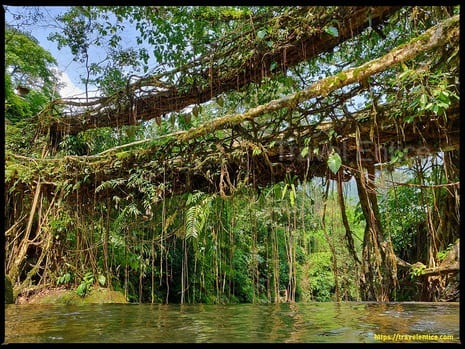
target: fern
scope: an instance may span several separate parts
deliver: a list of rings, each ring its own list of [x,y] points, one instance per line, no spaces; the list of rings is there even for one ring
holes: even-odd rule
[[[186,204],[188,205],[192,205],[190,204],[196,205],[202,198],[202,197],[206,194],[200,191],[194,191],[193,193],[189,193],[188,198]]]
[[[106,189],[113,188],[113,189],[118,186],[124,184],[125,180],[120,178],[116,178],[118,179],[114,179],[102,182],[95,190],[96,194],[97,193],[102,190]]]
[[[194,203],[194,205],[188,208],[186,214],[185,226],[186,232],[186,238],[192,237],[197,238],[199,234],[203,229],[210,213],[211,208],[211,204],[215,196],[216,195],[212,195],[208,196],[201,192],[195,192],[197,193],[190,194],[187,201],[188,204]]]
[[[198,234],[198,226],[197,222],[198,208],[197,206],[192,206],[187,210],[186,215],[186,221],[185,225],[186,229],[186,238],[193,237],[197,238]]]
[[[131,215],[135,217],[136,217],[142,214],[141,213],[139,209],[137,208],[135,204],[131,203],[124,208],[122,213],[124,217],[129,218]]]

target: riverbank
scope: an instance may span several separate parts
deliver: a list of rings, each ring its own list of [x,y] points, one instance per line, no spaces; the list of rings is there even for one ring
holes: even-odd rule
[[[27,295],[21,295],[16,299],[16,304],[50,304],[75,305],[92,304],[115,303],[123,304],[128,303],[123,293],[118,291],[111,290],[107,288],[97,287],[93,287],[89,293],[89,294],[84,297],[80,296],[73,290],[62,288],[43,289],[33,294]]]

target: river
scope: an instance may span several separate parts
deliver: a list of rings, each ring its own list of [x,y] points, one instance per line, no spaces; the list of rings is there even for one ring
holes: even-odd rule
[[[315,343],[319,342],[342,343],[410,342],[435,342],[460,343],[459,334],[459,303],[390,303],[348,302],[346,303],[305,303],[260,305],[252,304],[213,305],[104,304],[96,304],[79,306],[35,305],[5,305],[5,343],[28,342],[77,342],[132,343],[149,342],[153,343],[180,342],[229,342],[240,343],[278,342]]]

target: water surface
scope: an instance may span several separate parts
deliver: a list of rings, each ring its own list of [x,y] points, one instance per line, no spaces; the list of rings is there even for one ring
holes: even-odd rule
[[[102,342],[106,343],[173,342],[245,342],[249,343],[270,342],[329,342],[333,343],[398,341],[459,343],[459,303],[384,303],[348,302],[346,303],[304,303],[263,305],[249,304],[215,305],[184,305],[120,304],[96,304],[79,306],[37,305],[6,305],[5,314],[5,343],[26,342]],[[406,339],[406,335],[411,335],[411,339]],[[435,339],[431,336],[437,336],[441,339]]]

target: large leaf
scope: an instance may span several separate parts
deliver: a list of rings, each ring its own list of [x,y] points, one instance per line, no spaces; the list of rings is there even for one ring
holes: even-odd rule
[[[338,30],[337,28],[333,26],[328,26],[330,27],[326,27],[325,30],[327,33],[335,37],[338,37],[339,33],[338,34]]]
[[[106,282],[106,277],[104,275],[100,274],[98,276],[98,281],[102,287],[103,286],[104,286]]]
[[[286,194],[287,190],[288,184],[286,183],[282,191],[282,195],[281,200],[283,200]]]
[[[328,158],[327,162],[328,166],[333,173],[336,174],[338,171],[342,163],[341,157],[340,157],[338,153],[332,153]]]
[[[302,158],[305,158],[307,155],[309,151],[309,149],[310,148],[306,147],[302,149],[301,154]]]
[[[292,189],[289,193],[291,207],[292,205],[292,208],[295,204],[296,192],[295,185],[293,184],[291,184],[291,189]]]
[[[257,36],[261,39],[263,39],[265,37],[266,33],[266,32],[265,30],[261,30],[257,32]]]

